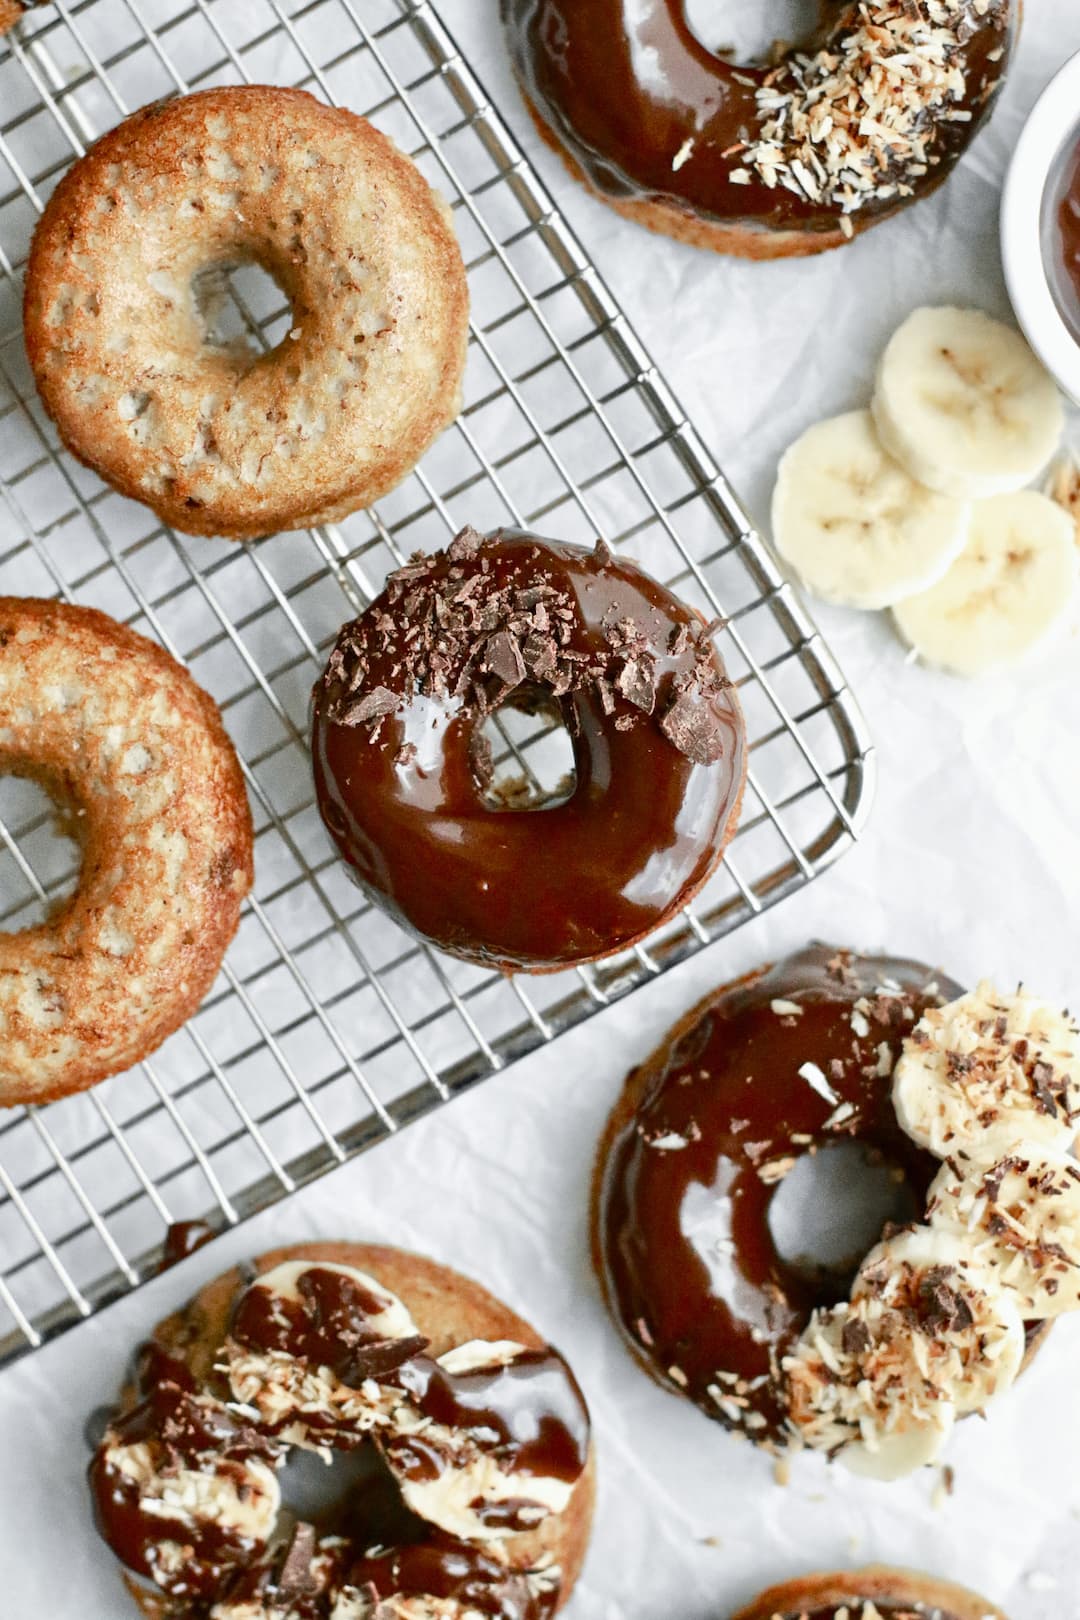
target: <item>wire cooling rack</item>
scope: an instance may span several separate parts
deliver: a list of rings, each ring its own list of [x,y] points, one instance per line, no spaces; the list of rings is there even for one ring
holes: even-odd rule
[[[257,831],[257,884],[220,980],[197,1016],[139,1069],[51,1107],[0,1114],[0,1360],[35,1347],[154,1273],[169,1223],[201,1215],[222,1229],[352,1156],[610,1003],[811,880],[859,834],[872,787],[872,759],[863,723],[836,665],[640,344],[428,3],[371,0],[62,0],[31,13],[0,51],[0,490],[7,509],[0,541],[0,593],[60,595],[101,607],[165,643],[218,699],[244,762]],[[243,78],[300,85],[366,113],[404,147],[451,203],[470,273],[474,318],[463,417],[389,498],[343,523],[246,547],[174,536],[143,507],[119,499],[62,452],[36,398],[20,338],[21,274],[35,217],[63,171],[96,135],[147,99]],[[508,522],[586,543],[602,532],[707,613],[729,618],[719,643],[742,697],[753,745],[743,824],[719,875],[678,924],[603,967],[522,982],[459,964],[418,945],[364,901],[332,858],[315,810],[305,740],[308,691],[336,632],[411,550],[439,546],[465,521],[484,529]],[[58,835],[55,812],[34,786],[0,780],[0,928],[34,924],[77,882],[78,852]],[[280,291],[240,270],[230,281],[232,321],[252,344],[274,345],[291,324]],[[549,740],[539,719],[508,724],[504,758],[528,778]]]

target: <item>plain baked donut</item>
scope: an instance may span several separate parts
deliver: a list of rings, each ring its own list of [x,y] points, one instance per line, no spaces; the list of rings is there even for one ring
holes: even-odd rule
[[[738,701],[701,616],[625,558],[504,529],[486,537],[465,529],[445,552],[411,559],[359,619],[343,628],[314,697],[313,756],[320,811],[340,854],[373,898],[415,932],[467,961],[543,972],[598,958],[628,947],[674,915],[713,873],[735,828],[746,770],[746,736]],[[490,798],[490,755],[481,730],[486,716],[506,702],[547,707],[563,719],[573,746],[576,776],[572,791],[538,809],[518,810]]]
[[[644,8],[625,0],[501,0],[513,63],[537,128],[589,190],[626,217],[695,246],[757,259],[810,254],[832,248],[935,188],[945,178],[976,132],[1007,71],[1020,11],[1018,0],[937,0],[928,8],[900,0],[827,0],[819,33],[803,50],[789,50],[772,66],[734,64],[705,47],[688,24],[685,0],[663,0]]]
[[[78,890],[47,922],[17,933],[0,933],[0,1106],[40,1102],[83,1089],[144,1059],[194,1012],[217,974],[252,881],[252,825],[241,769],[215,703],[162,648],[96,610],[45,600],[0,598],[0,772],[37,780],[58,803],[83,850]]]
[[[731,1620],[842,1620],[946,1620],[1006,1620],[1002,1610],[963,1586],[919,1572],[879,1565],[846,1572],[809,1574],[771,1587],[734,1615]]]
[[[144,501],[167,523],[186,532],[244,538],[335,520],[379,498],[403,478],[458,412],[467,338],[468,296],[464,267],[447,209],[410,160],[366,120],[297,89],[240,85],[146,106],[103,137],[61,180],[35,231],[26,277],[25,323],[28,352],[42,398],[69,449],[125,495]],[[240,262],[256,262],[276,278],[292,305],[292,329],[268,355],[210,343],[200,301],[204,274]]]
[[[350,1484],[350,1507],[340,1523],[332,1503],[312,1521],[303,1569],[315,1569],[320,1591],[291,1595],[303,1620],[325,1620],[337,1600],[352,1614],[341,1587],[372,1580],[379,1596],[399,1602],[393,1613],[428,1617],[430,1609],[410,1605],[425,1594],[451,1600],[440,1616],[481,1613],[505,1620],[544,1620],[565,1604],[580,1572],[588,1541],[595,1494],[595,1475],[584,1404],[567,1366],[531,1326],[476,1282],[428,1259],[392,1248],[346,1243],[310,1243],[273,1251],[212,1281],[185,1307],[160,1323],[136,1357],[136,1371],[100,1444],[91,1472],[99,1529],[136,1568],[146,1564],[146,1538],[155,1538],[154,1524],[130,1516],[131,1480],[115,1450],[138,1432],[154,1433],[154,1391],[164,1391],[176,1410],[190,1397],[207,1401],[206,1419],[221,1426],[222,1447],[259,1459],[261,1441],[280,1448],[304,1439],[338,1452],[381,1443],[381,1429],[365,1430],[361,1398],[347,1393],[363,1372],[392,1384],[401,1374],[402,1356],[434,1359],[477,1341],[502,1352],[518,1345],[550,1376],[562,1369],[565,1391],[584,1427],[574,1444],[579,1456],[566,1505],[537,1524],[502,1537],[494,1555],[490,1543],[464,1541],[426,1524],[405,1509],[386,1470]],[[171,1594],[128,1580],[133,1597],[149,1617],[202,1620],[212,1600],[194,1593],[202,1567],[222,1605],[214,1620],[268,1620],[285,1606],[283,1556],[298,1541],[286,1508],[269,1534],[269,1554],[252,1545],[229,1548],[208,1534],[205,1519],[186,1527],[197,1556],[182,1586],[156,1551],[149,1560]],[[526,1403],[512,1424],[516,1441],[549,1449],[562,1421],[549,1401],[550,1383],[524,1381],[517,1396]],[[261,1278],[281,1288],[282,1269],[318,1274],[301,1336],[297,1337],[293,1304],[274,1293],[271,1312],[255,1306]],[[287,1344],[294,1344],[296,1382],[287,1386],[302,1404],[278,1410],[274,1386],[259,1383],[261,1371],[280,1377]],[[238,1436],[221,1410],[238,1376],[246,1398],[234,1423],[254,1425]],[[522,1580],[522,1571],[554,1569],[560,1574],[535,1592]],[[330,1569],[318,1550],[334,1531],[346,1537]],[[337,1296],[342,1266],[360,1274]],[[485,1392],[480,1384],[473,1421],[484,1422]],[[245,1566],[230,1575],[221,1556],[224,1550]],[[167,1516],[157,1518],[161,1542],[169,1539]],[[507,1389],[493,1388],[486,1398],[497,1406]],[[371,1295],[372,1283],[392,1298]]]

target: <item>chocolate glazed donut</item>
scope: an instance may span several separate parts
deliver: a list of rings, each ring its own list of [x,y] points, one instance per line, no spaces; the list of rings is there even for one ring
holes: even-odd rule
[[[735,825],[745,774],[745,732],[739,705],[700,616],[625,559],[504,529],[488,539],[466,529],[444,554],[418,557],[391,577],[387,589],[358,620],[344,628],[314,694],[313,755],[319,807],[333,840],[359,882],[404,925],[449,952],[479,964],[544,971],[609,955],[639,940],[684,906],[714,870]],[[532,811],[514,811],[491,797],[490,758],[480,731],[484,717],[505,701],[553,706],[572,738],[577,783],[569,797]]]
[[[808,1574],[769,1588],[733,1616],[731,1620],[842,1620],[917,1620],[924,1615],[929,1620],[1006,1620],[1001,1610],[977,1594],[954,1583],[915,1571],[878,1565],[847,1572]]]
[[[940,0],[935,9],[907,4],[907,0],[824,0],[819,32],[802,52],[789,52],[773,66],[737,65],[707,49],[688,26],[685,0],[662,0],[645,7],[636,0],[501,0],[513,64],[539,131],[559,152],[576,178],[623,215],[694,245],[754,258],[808,254],[831,248],[938,186],[965,150],[1005,75],[1021,7],[1013,0]]]
[[[783,1440],[784,1412],[774,1376],[780,1358],[803,1330],[814,1308],[845,1296],[848,1278],[812,1275],[780,1257],[769,1229],[769,1207],[784,1176],[805,1153],[853,1137],[903,1174],[920,1211],[939,1162],[904,1134],[894,1114],[888,1080],[878,1077],[885,1049],[891,1063],[923,1010],[958,991],[952,983],[914,961],[855,956],[815,945],[714,994],[681,1021],[658,1052],[630,1076],[601,1144],[594,1191],[594,1256],[610,1308],[635,1354],[658,1381],[694,1400],[707,1414],[759,1442]],[[812,1081],[799,1072],[813,1064]]]

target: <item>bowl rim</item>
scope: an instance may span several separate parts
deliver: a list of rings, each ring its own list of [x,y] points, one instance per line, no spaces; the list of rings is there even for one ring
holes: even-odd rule
[[[1001,249],[1005,279],[1014,313],[1033,350],[1074,403],[1080,403],[1080,341],[1061,314],[1050,281],[1044,255],[1043,212],[1046,190],[1054,163],[1072,135],[1080,146],[1080,52],[1076,53],[1057,71],[1036,102],[1022,130],[1008,169],[1002,195],[1000,226]]]

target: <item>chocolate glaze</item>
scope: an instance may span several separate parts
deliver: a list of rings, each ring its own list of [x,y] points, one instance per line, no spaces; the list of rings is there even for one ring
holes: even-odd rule
[[[916,1620],[920,1616],[926,1616],[928,1620],[957,1620],[953,1613],[936,1605],[898,1601],[891,1602],[876,1598],[861,1599],[853,1595],[849,1601],[810,1608],[803,1608],[785,1615],[772,1616],[770,1620],[862,1620],[863,1609],[868,1604],[872,1604],[873,1611],[884,1620]]]
[[[262,1544],[204,1519],[193,1521],[143,1512],[137,1483],[109,1463],[108,1446],[146,1443],[159,1468],[198,1465],[213,1457],[217,1476],[243,1481],[243,1465],[254,1458],[272,1462],[277,1450],[269,1440],[216,1405],[206,1406],[172,1383],[159,1384],[145,1400],[113,1423],[111,1431],[92,1462],[89,1475],[97,1528],[121,1561],[139,1574],[154,1577],[153,1548],[172,1540],[189,1550],[183,1564],[169,1577],[167,1591],[177,1599],[209,1598],[220,1590],[232,1571],[259,1556]]]
[[[506,1568],[471,1545],[446,1538],[432,1538],[421,1544],[397,1547],[387,1552],[373,1552],[355,1563],[349,1574],[349,1582],[362,1591],[368,1588],[378,1597],[425,1595],[445,1599],[456,1599],[465,1606],[501,1620],[544,1620],[556,1610],[557,1588],[539,1592],[523,1576],[508,1574]]]
[[[902,1132],[892,1107],[890,1082],[876,1075],[881,1043],[895,1062],[903,1038],[926,1007],[960,994],[959,986],[915,962],[884,957],[858,957],[815,945],[718,993],[679,1026],[672,1039],[629,1080],[626,1101],[634,1101],[597,1170],[596,1241],[604,1291],[625,1335],[659,1381],[694,1400],[710,1416],[763,1442],[783,1436],[783,1408],[773,1375],[778,1359],[801,1333],[813,1309],[846,1295],[846,1280],[814,1276],[780,1258],[772,1239],[767,1214],[778,1185],[769,1170],[843,1137],[855,1137],[904,1174],[921,1208],[939,1163]],[[835,1108],[797,1072],[808,1061],[820,1066],[839,1103],[851,1103],[856,1113],[833,1129],[825,1125]],[[860,1039],[851,1026],[854,1003],[866,996],[869,1033]],[[674,1152],[649,1144],[674,1132],[687,1144]],[[776,999],[801,1005],[801,1015],[779,1015],[770,1005]],[[878,997],[875,990],[886,980],[902,987],[902,996]],[[711,1385],[734,1404],[726,1414],[708,1390]]]
[[[213,1227],[204,1220],[190,1220],[171,1223],[167,1230],[158,1271],[163,1272],[191,1255],[211,1241],[217,1235]]]
[[[689,899],[715,866],[741,797],[746,742],[741,713],[698,615],[625,559],[502,530],[406,566],[355,624],[345,627],[314,697],[313,758],[319,807],[329,832],[356,879],[404,925],[461,958],[507,968],[551,969],[618,950],[644,935]],[[553,701],[572,736],[577,785],[569,800],[531,811],[491,808],[478,737],[484,714],[506,698]],[[412,611],[427,611],[437,594],[456,627],[433,648],[439,674],[418,682],[411,665]],[[523,605],[509,637],[493,634],[493,598]],[[533,633],[538,616],[551,628]]]
[[[384,1339],[371,1324],[385,1308],[385,1301],[342,1272],[311,1265],[296,1281],[300,1300],[289,1300],[256,1283],[242,1295],[232,1321],[231,1336],[240,1343],[262,1351],[281,1351],[318,1367],[327,1367],[347,1386],[357,1389],[367,1378],[385,1376],[424,1348],[428,1341],[421,1336],[405,1339]]]
[[[553,1349],[527,1351],[508,1365],[451,1375],[427,1357],[415,1357],[397,1372],[396,1381],[410,1393],[422,1412],[438,1424],[459,1429],[493,1447],[505,1471],[545,1476],[571,1483],[584,1471],[588,1455],[589,1421],[584,1398],[569,1366]]]
[[[712,221],[764,230],[835,231],[840,210],[832,203],[813,203],[783,187],[770,188],[755,174],[750,184],[732,184],[731,171],[742,166],[739,147],[760,130],[755,94],[774,70],[769,66],[735,64],[709,50],[690,29],[683,0],[501,0],[514,66],[529,102],[549,132],[596,191],[616,199],[660,201]],[[995,2],[983,19],[970,9],[972,33],[963,51],[967,89],[960,105],[975,115],[970,122],[943,122],[935,128],[935,166],[913,182],[917,197],[937,185],[967,146],[1006,68],[1016,8]],[[839,36],[850,24],[856,8],[849,0],[824,0],[821,27],[806,50],[814,50]],[[891,199],[865,203],[859,216],[878,219],[910,199]],[[988,54],[1005,45],[1005,56],[995,63]],[[674,167],[692,140],[688,158]]]

